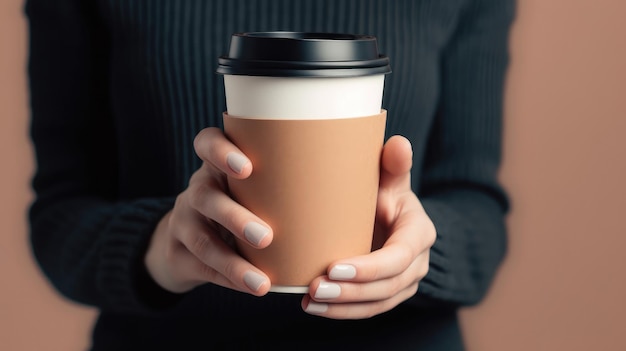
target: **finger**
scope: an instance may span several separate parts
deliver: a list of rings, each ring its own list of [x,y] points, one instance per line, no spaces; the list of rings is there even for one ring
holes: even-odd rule
[[[335,262],[329,267],[328,276],[332,280],[367,282],[385,279],[396,276],[405,271],[422,252],[429,249],[435,240],[436,234],[433,224],[424,213],[419,211],[419,203],[412,201],[403,205],[403,209],[389,230],[393,234],[389,236],[383,247],[366,255],[359,256]]]
[[[213,166],[229,176],[239,179],[247,178],[252,173],[252,163],[237,146],[227,139],[221,130],[217,128],[205,128],[194,138],[194,149],[199,158]]]
[[[406,289],[388,299],[375,301],[351,303],[332,303],[313,301],[308,294],[302,299],[301,306],[306,313],[334,319],[362,319],[369,318],[382,313],[387,312],[415,294],[417,290],[418,284],[416,283]]]
[[[178,242],[171,247],[168,253],[169,257],[169,265],[167,266],[171,272],[165,276],[161,284],[167,287],[170,291],[178,293],[184,293],[200,285],[210,282],[229,288],[242,291],[235,283],[219,273],[215,270],[211,269],[203,263],[180,242]]]
[[[380,185],[381,189],[394,189],[398,188],[403,190],[410,189],[410,172],[412,165],[412,147],[410,141],[404,137],[396,135],[388,140],[383,147],[381,163],[382,164],[381,171]]]
[[[191,207],[204,217],[220,224],[235,236],[244,241],[257,248],[265,248],[270,244],[273,238],[273,232],[270,226],[247,209],[235,201],[229,196],[218,186],[209,181],[193,184],[198,187],[193,191],[190,197]]]
[[[384,279],[397,275],[406,270],[416,257],[420,254],[421,248],[419,236],[419,225],[415,223],[415,220],[404,220],[401,216],[397,220],[393,234],[388,238],[383,247],[366,255],[357,256],[345,260],[341,260],[331,265],[327,275],[333,280],[346,280],[362,282]]]
[[[240,256],[217,235],[210,230],[202,230],[199,223],[195,230],[190,230],[180,235],[181,243],[184,247],[190,253],[185,260],[181,260],[181,267],[188,267],[191,274],[191,279],[203,282],[211,282],[226,287],[259,295],[263,295],[268,292],[271,284],[269,278],[261,271]]]
[[[195,257],[193,257],[195,267],[193,271],[197,272],[197,279],[203,283],[210,282],[217,285],[234,290],[249,293],[258,296],[262,296],[268,293],[271,285],[268,277],[263,272],[252,266],[248,267],[243,266],[238,269],[233,269],[232,275],[228,276],[206,265]]]
[[[316,279],[312,282],[309,294],[314,300],[319,302],[348,303],[383,300],[388,299],[421,280],[426,274],[428,270],[429,251],[426,251],[418,256],[408,268],[399,275],[384,279],[364,283],[333,281],[324,276]]]

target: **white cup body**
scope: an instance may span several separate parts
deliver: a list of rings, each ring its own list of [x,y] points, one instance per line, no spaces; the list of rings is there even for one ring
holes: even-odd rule
[[[353,77],[278,77],[251,76],[239,75],[224,75],[224,82],[226,98],[227,111],[230,116],[254,119],[327,119],[350,118],[377,115],[381,110],[384,85],[384,74]]]

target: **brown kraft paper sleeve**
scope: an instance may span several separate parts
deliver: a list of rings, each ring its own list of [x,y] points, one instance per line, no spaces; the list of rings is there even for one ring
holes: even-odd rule
[[[230,116],[224,112],[224,127],[227,137],[244,152],[253,164],[253,173],[245,180],[227,179],[232,198],[268,223],[274,231],[273,243],[265,249],[257,249],[242,241],[236,243],[241,254],[270,277],[273,285],[296,286],[307,286],[314,277],[325,274],[329,264],[336,260],[370,252],[371,248],[379,180],[380,164],[386,121],[386,111],[382,109],[379,115],[354,118],[319,120],[283,120],[249,119]]]

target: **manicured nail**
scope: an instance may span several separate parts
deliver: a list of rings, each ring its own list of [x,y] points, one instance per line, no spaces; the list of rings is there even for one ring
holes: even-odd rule
[[[305,308],[305,312],[312,314],[320,314],[325,313],[328,309],[328,304],[324,303],[321,303],[310,301],[307,307]]]
[[[241,173],[245,165],[249,163],[250,162],[248,158],[247,158],[241,154],[236,152],[229,152],[227,155],[227,163],[231,169],[237,173]]]
[[[266,237],[270,230],[266,227],[256,222],[249,222],[244,228],[244,235],[247,240],[254,245],[258,246],[262,240]]]
[[[332,268],[329,274],[330,279],[337,280],[348,280],[352,279],[356,277],[356,269],[354,266],[346,264],[338,264]]]
[[[316,290],[314,298],[319,299],[333,299],[339,297],[341,293],[341,287],[337,284],[325,281],[321,281]]]
[[[256,292],[263,284],[267,281],[265,277],[253,271],[247,271],[244,275],[243,280],[244,278],[244,283],[252,290]]]

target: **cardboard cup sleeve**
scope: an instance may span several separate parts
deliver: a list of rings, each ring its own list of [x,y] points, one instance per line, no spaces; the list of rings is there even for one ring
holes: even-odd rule
[[[326,274],[329,265],[336,260],[369,253],[371,249],[380,172],[380,162],[386,122],[386,110],[377,115],[354,118],[314,120],[284,120],[250,119],[230,116],[224,112],[224,127],[227,137],[249,157],[253,165],[252,175],[246,180],[228,179],[229,190],[235,200],[268,223],[274,231],[274,239],[269,247],[262,249],[253,248],[247,242],[237,241],[237,248],[243,256],[269,276],[273,286],[306,287],[315,277]]]

